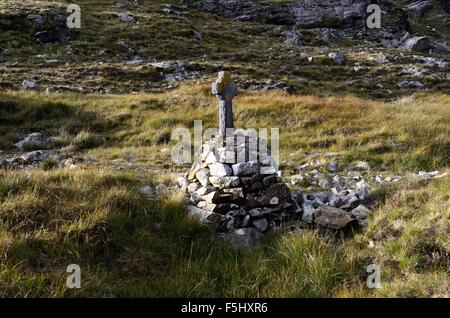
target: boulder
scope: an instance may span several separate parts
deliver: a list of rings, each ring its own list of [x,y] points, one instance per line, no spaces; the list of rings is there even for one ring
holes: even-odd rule
[[[370,213],[370,211],[365,205],[361,204],[359,206],[354,209],[350,211],[350,215],[355,218],[359,220],[360,219],[366,219],[367,217]]]
[[[230,233],[221,233],[218,237],[235,248],[244,249],[255,247],[258,244],[264,240],[264,235],[260,231],[255,228],[251,227],[247,227],[245,228],[241,228],[234,231]]]
[[[325,27],[344,28],[360,28],[364,26],[367,5],[371,2],[367,0],[333,0],[327,1],[319,0],[297,1],[270,1],[264,2],[253,0],[200,0],[194,2],[195,7],[206,11],[239,21],[257,21],[257,22],[277,25],[298,26],[305,28]],[[287,39],[292,39],[293,44],[298,44],[295,34],[291,34]]]
[[[145,186],[143,186],[139,188],[139,191],[140,193],[149,197],[153,195],[154,194],[154,190],[151,186],[147,185]]]
[[[426,52],[430,50],[431,44],[430,39],[427,37],[423,36],[421,37],[417,36],[409,39],[404,43],[404,48],[410,51],[417,52]]]
[[[356,161],[355,168],[363,170],[369,170],[370,168],[370,164],[368,162],[364,161],[358,161],[357,163]]]
[[[25,154],[20,157],[21,160],[25,163],[30,163],[39,162],[44,160],[48,158],[48,155],[43,152],[44,151],[36,150],[38,151],[33,151]]]
[[[47,29],[36,32],[34,36],[37,42],[45,44],[57,44],[66,42],[70,40],[73,35],[71,31],[67,25],[67,19],[64,13],[60,12],[54,13],[53,20],[51,26]]]
[[[321,226],[333,229],[341,229],[348,225],[353,220],[350,216],[345,210],[324,205],[320,205],[315,211],[314,216],[314,223],[315,223]]]

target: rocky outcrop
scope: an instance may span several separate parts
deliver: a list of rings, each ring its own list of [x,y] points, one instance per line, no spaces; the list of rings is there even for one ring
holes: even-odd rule
[[[421,37],[417,36],[409,39],[405,41],[404,48],[406,49],[415,52],[426,52],[430,49],[431,45],[430,40],[428,37]]]
[[[35,25],[36,33],[35,31],[34,36],[37,42],[45,44],[55,44],[67,42],[73,38],[73,32],[68,28],[67,23],[67,19],[66,15],[62,12],[56,10],[52,10],[50,15],[46,17],[46,23]],[[37,21],[34,18],[33,21]],[[40,19],[37,20],[40,21]]]
[[[366,8],[370,1],[368,0],[300,0],[290,4],[278,4],[262,5],[256,1],[248,0],[203,0],[194,2],[194,6],[199,9],[224,16],[233,19],[241,21],[251,20],[269,24],[284,25],[296,25],[309,28],[320,27],[338,27],[347,28],[362,27],[365,17]]]

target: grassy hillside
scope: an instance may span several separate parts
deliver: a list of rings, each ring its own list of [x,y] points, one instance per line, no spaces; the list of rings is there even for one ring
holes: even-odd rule
[[[188,167],[170,164],[170,154],[162,150],[171,145],[170,132],[175,127],[192,127],[194,119],[203,119],[205,127],[216,125],[216,102],[208,93],[208,85],[186,85],[166,93],[109,96],[68,94],[43,94],[32,92],[4,92],[0,94],[0,115],[3,157],[13,152],[12,144],[23,134],[38,130],[56,138],[47,146],[69,156],[93,156],[97,162],[89,165],[80,163],[73,169],[56,167],[47,161],[36,169],[16,170],[0,170],[0,282],[0,295],[5,296],[169,296],[238,297],[281,296],[295,297],[330,296],[448,296],[450,205],[450,177],[430,181],[411,179],[375,189],[370,201],[374,210],[367,229],[345,237],[332,239],[310,231],[273,233],[259,248],[248,251],[234,250],[215,241],[212,230],[185,218],[182,195],[168,191],[151,199],[137,191],[144,185],[166,184],[170,188],[178,175]],[[370,173],[387,175],[438,169],[445,171],[449,166],[449,97],[445,95],[414,95],[391,102],[366,100],[351,96],[322,98],[311,96],[299,96],[274,91],[244,93],[237,99],[236,125],[248,127],[280,127],[282,168],[286,175],[295,172],[295,166],[305,162],[307,152],[338,152],[339,168],[355,160],[368,160],[373,168]],[[82,267],[82,289],[73,291],[65,288],[66,266],[72,262]],[[367,264],[378,263],[382,270],[382,289],[369,290],[365,285]],[[126,158],[128,152],[136,155],[136,162],[130,165]],[[107,136],[100,144],[99,136]]]
[[[62,44],[39,44],[33,35],[37,30],[27,18],[28,14],[40,14],[51,20],[56,12],[64,12],[67,1],[21,1],[9,0],[0,4],[0,29],[5,29],[0,34],[0,60],[2,72],[0,88],[17,89],[24,79],[36,81],[44,91],[47,86],[55,90],[92,92],[111,91],[115,93],[150,92],[169,86],[149,62],[173,59],[182,61],[188,70],[199,71],[199,80],[212,76],[219,70],[225,69],[233,72],[240,81],[255,80],[259,81],[274,80],[287,82],[298,92],[304,94],[329,95],[350,93],[364,97],[391,99],[414,91],[415,87],[399,86],[399,80],[418,80],[404,69],[408,67],[418,67],[425,70],[420,79],[427,91],[436,92],[450,90],[445,71],[433,65],[427,65],[414,53],[381,49],[359,38],[334,42],[323,41],[312,30],[300,29],[302,46],[285,44],[285,32],[293,27],[269,25],[252,22],[237,22],[193,9],[187,6],[177,6],[178,1],[140,1],[137,5],[132,1],[122,1],[124,7],[117,7],[114,0],[90,1],[78,1],[82,11],[82,28],[72,31],[72,39]],[[336,64],[327,56],[330,51],[341,51],[349,58],[345,64]],[[120,22],[117,13],[128,13],[135,18],[130,22]],[[445,25],[435,27],[434,34],[447,34]],[[384,56],[390,63],[378,64],[376,59]],[[137,55],[144,61],[139,64],[131,63]],[[445,56],[422,54],[440,59],[448,60]],[[434,27],[434,22],[427,21],[430,28]],[[196,32],[201,33],[202,39],[196,38]]]

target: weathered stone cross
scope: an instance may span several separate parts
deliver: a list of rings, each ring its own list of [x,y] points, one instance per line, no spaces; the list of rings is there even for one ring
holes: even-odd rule
[[[217,98],[219,102],[219,134],[223,136],[226,134],[226,128],[234,128],[233,114],[232,105],[232,100],[237,94],[237,90],[236,86],[231,79],[231,73],[224,71],[219,72],[217,80],[212,84],[212,92]]]

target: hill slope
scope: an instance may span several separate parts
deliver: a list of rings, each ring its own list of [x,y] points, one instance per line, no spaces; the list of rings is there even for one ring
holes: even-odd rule
[[[310,0],[311,8],[298,12],[307,1],[78,1],[82,10],[82,29],[69,31],[63,24],[66,1],[1,1],[0,7],[0,297],[10,297],[449,297],[450,256],[450,176],[450,108],[449,54],[436,51],[436,44],[448,41],[448,8],[445,1],[422,1],[425,9],[408,8],[413,1],[381,1],[389,29],[368,31],[362,27],[361,6],[366,0],[333,1],[337,13],[351,8],[351,15],[337,17],[323,1]],[[217,102],[210,92],[210,83],[217,70],[232,70],[240,87],[234,106],[237,127],[280,127],[281,172],[291,189],[316,193],[321,192],[309,177],[318,173],[330,174],[329,164],[336,166],[336,174],[369,180],[372,193],[365,203],[371,210],[366,227],[338,233],[309,230],[293,225],[267,235],[265,242],[251,250],[236,250],[218,241],[212,228],[187,219],[183,209],[186,200],[175,183],[190,166],[173,164],[170,155],[172,129],[183,127],[193,130],[193,120],[202,119],[205,128],[217,126]],[[407,33],[429,37],[432,52],[413,52],[393,45]],[[66,288],[68,264],[79,264],[82,271],[82,289]],[[381,266],[381,289],[369,289],[366,283],[370,263]],[[38,137],[20,148],[15,145],[31,133]],[[24,80],[36,82],[38,89],[20,89]],[[328,56],[332,52],[344,54],[342,63]],[[354,168],[360,160],[369,169]]]

